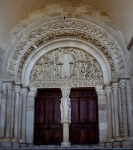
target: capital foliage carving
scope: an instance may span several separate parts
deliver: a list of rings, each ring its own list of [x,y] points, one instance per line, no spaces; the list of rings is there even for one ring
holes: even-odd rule
[[[20,85],[16,85],[15,87],[15,91],[16,93],[20,93],[21,89]]]
[[[22,95],[28,95],[29,90],[26,88],[22,88]]]
[[[9,90],[13,91],[14,85],[13,83],[7,83],[7,90]]]
[[[29,92],[28,96],[36,97],[37,93],[37,88],[30,88],[30,92]]]
[[[69,97],[71,88],[69,87],[62,87],[61,89],[62,93],[61,104],[60,103],[61,117],[61,123],[66,122],[70,123],[71,121],[71,105],[70,98]]]
[[[113,83],[111,87],[113,91],[118,90],[118,83]]]
[[[97,95],[104,95],[105,93],[102,86],[96,86],[96,89]]]
[[[106,86],[104,92],[105,90],[105,94],[110,93],[111,93],[111,87],[110,86]]]
[[[119,44],[114,40],[115,39],[108,34],[105,30],[90,22],[84,21],[80,19],[67,19],[63,20],[51,21],[49,23],[45,23],[38,27],[37,27],[30,31],[23,37],[21,42],[19,42],[19,45],[17,45],[15,50],[10,61],[9,72],[9,76],[13,78],[15,76],[15,72],[17,72],[17,75],[20,80],[21,76],[21,75],[24,63],[31,53],[33,51],[39,46],[48,41],[57,38],[64,36],[69,36],[77,38],[82,38],[82,39],[87,41],[95,46],[103,52],[106,56],[109,62],[111,69],[112,73],[112,75],[115,70],[115,67],[112,55],[114,55],[116,60],[118,69],[119,71],[119,75],[123,75],[125,74],[124,69],[123,55],[121,54],[121,50]],[[20,59],[21,61],[19,64],[18,71],[15,69],[17,64]],[[108,49],[111,49],[111,54],[110,52]],[[113,79],[116,76],[112,76]],[[30,44],[30,46],[26,45]]]

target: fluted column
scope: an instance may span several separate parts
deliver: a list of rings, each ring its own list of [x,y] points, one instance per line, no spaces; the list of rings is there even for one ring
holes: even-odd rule
[[[121,136],[120,138],[120,133],[119,118],[119,110],[118,95],[118,83],[113,83],[112,86],[113,95],[114,105],[114,113],[115,117],[114,115],[115,121],[115,140],[122,140]]]
[[[70,147],[71,145],[70,141],[69,140],[69,126],[71,122],[71,104],[70,99],[69,97],[71,88],[69,87],[63,87],[62,89],[61,87],[62,95],[60,107],[61,113],[61,121],[63,128],[63,142],[61,144],[62,147]]]
[[[17,142],[18,142],[18,130],[19,116],[19,107],[20,99],[21,85],[20,84],[16,84],[15,87],[15,118],[14,122],[15,120],[14,125],[14,139],[13,137],[12,141]]]
[[[12,102],[12,95],[14,86],[13,82],[11,83],[7,83],[7,95],[8,93],[7,98],[7,105],[6,120],[6,134],[4,139],[2,140],[6,141],[10,141],[10,135],[11,121],[11,112],[12,104],[11,106]]]
[[[21,143],[25,143],[26,141],[26,119],[27,105],[27,97],[29,90],[29,88],[27,87],[23,87],[22,90],[22,124],[21,129],[22,127],[21,133],[21,137],[20,141]]]
[[[111,90],[110,86],[106,86],[105,89],[106,98],[107,106],[107,114],[108,128],[108,141],[114,141],[113,137],[112,136],[112,132],[113,134],[112,129],[112,123],[111,110]]]
[[[127,109],[126,94],[126,80],[120,80],[119,84],[121,97],[121,102],[122,114],[122,118],[123,132],[123,139],[127,139],[128,137],[128,129],[127,114]]]

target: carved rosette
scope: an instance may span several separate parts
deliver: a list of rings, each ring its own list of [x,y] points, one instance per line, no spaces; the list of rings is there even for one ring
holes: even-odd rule
[[[123,133],[124,137],[128,136],[128,129],[127,114],[127,110],[126,95],[126,80],[121,80],[119,83],[120,90],[121,96],[121,101],[122,115],[123,130]]]
[[[29,92],[28,96],[36,97],[38,90],[37,92],[37,88],[30,88],[30,92]]]
[[[13,91],[14,85],[13,83],[7,83],[7,90]]]
[[[71,105],[70,98],[69,97],[71,88],[69,87],[62,87],[61,89],[62,93],[61,104],[60,103],[61,117],[61,123],[71,123]]]

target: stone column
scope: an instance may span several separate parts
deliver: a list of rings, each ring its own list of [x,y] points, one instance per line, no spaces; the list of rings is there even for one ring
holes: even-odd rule
[[[100,87],[96,87],[96,90],[98,98],[98,112],[99,128],[99,145],[104,146],[105,142],[107,142],[107,117],[106,102],[106,98],[105,93],[102,86],[98,86]]]
[[[120,137],[120,133],[119,118],[119,111],[118,96],[118,83],[113,83],[112,86],[113,95],[114,105],[114,113],[115,117],[114,115],[115,121],[115,139],[116,141],[120,141],[123,139]]]
[[[111,110],[111,90],[110,86],[106,86],[105,89],[106,98],[107,106],[107,114],[108,128],[108,141],[114,141],[112,134],[113,133],[112,128],[112,123]]]
[[[26,120],[27,118],[26,123],[26,139],[29,147],[33,147],[34,141],[34,126],[35,112],[35,98],[37,94],[37,88],[30,88],[30,91],[28,95],[27,102],[27,116]]]
[[[7,112],[6,117],[6,134],[4,139],[2,140],[6,141],[10,141],[10,135],[11,121],[11,112],[12,104],[11,106],[12,102],[12,94],[14,86],[13,82],[9,83],[7,83],[7,95],[8,93],[7,98],[7,110],[6,114]]]
[[[70,99],[69,97],[71,88],[69,87],[63,87],[62,89],[61,87],[62,95],[60,107],[61,113],[61,121],[63,128],[63,142],[61,144],[62,147],[70,147],[71,145],[71,143],[69,141],[69,126],[71,122],[71,104]]]
[[[26,120],[27,106],[27,97],[29,89],[27,86],[23,86],[22,91],[22,124],[21,129],[22,127],[21,134],[21,139],[19,140],[21,144],[22,143],[26,143]]]
[[[126,94],[126,80],[120,80],[119,84],[121,96],[121,102],[122,114],[122,118],[123,132],[123,139],[127,139],[128,137],[128,129],[127,114],[127,109]]]
[[[18,138],[18,130],[19,116],[19,107],[20,99],[21,85],[20,84],[16,84],[15,87],[15,117],[14,122],[15,120],[14,125],[14,138],[11,140],[14,142],[18,142],[19,141]]]

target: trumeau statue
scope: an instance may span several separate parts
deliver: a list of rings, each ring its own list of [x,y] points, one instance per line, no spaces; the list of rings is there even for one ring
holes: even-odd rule
[[[80,86],[90,86],[92,83],[93,85],[96,84],[101,85],[103,81],[103,75],[100,67],[96,59],[91,55],[87,52],[83,50],[76,48],[69,48],[65,47],[67,48],[60,48],[52,51],[44,55],[37,61],[32,70],[31,75],[30,82],[31,87],[51,87],[54,85],[57,86],[58,82],[61,84],[65,84],[60,82],[68,80],[73,82],[70,82],[75,86],[77,86],[77,84],[81,83],[81,80],[84,80],[83,85]],[[47,83],[45,83],[46,80]],[[62,85],[58,86],[60,87]]]
[[[71,104],[69,96],[70,94],[70,89],[72,88],[61,88],[62,92],[61,105],[60,103],[61,117],[61,122],[64,122],[65,121],[70,123],[71,121]]]

